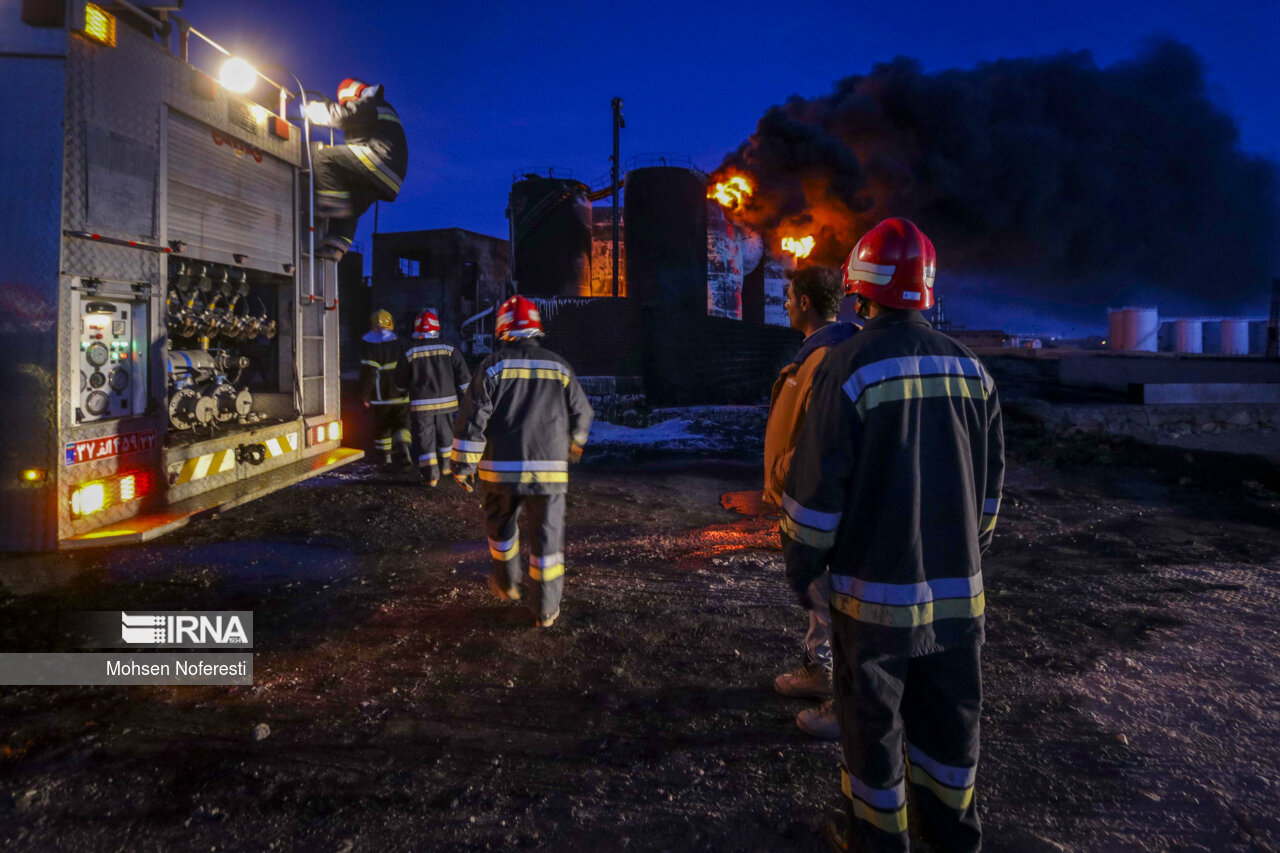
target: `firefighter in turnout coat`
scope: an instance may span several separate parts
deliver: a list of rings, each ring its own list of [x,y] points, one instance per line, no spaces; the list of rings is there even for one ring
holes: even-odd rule
[[[393,446],[400,444],[405,459],[410,460],[410,437],[407,425],[409,398],[404,388],[396,383],[395,373],[404,353],[404,342],[395,335],[392,316],[386,310],[375,310],[371,316],[371,329],[362,337],[359,347],[361,371],[361,395],[364,405],[371,410],[375,436],[375,447],[384,463],[391,463]]]
[[[496,332],[501,345],[480,363],[455,422],[453,453],[454,477],[469,491],[476,469],[483,490],[486,533],[494,567],[489,586],[500,599],[517,600],[522,597],[518,516],[527,508],[531,530],[528,594],[539,627],[550,627],[559,615],[564,579],[564,515],[569,462],[580,459],[594,413],[571,366],[560,356],[539,345],[543,332],[537,308],[526,298],[514,295],[499,307]]]
[[[969,350],[931,328],[920,312],[932,305],[936,254],[929,239],[906,219],[887,219],[863,236],[844,265],[845,291],[858,297],[860,313],[870,318],[861,332],[832,350],[816,373],[813,393],[786,485],[781,526],[788,577],[800,597],[826,567],[830,567],[835,696],[843,749],[842,783],[849,824],[827,824],[831,845],[862,851],[907,851],[907,786],[926,832],[948,851],[978,851],[982,842],[975,795],[981,705],[980,650],[984,635],[984,595],[980,558],[992,541],[1000,501],[1004,469],[1002,424],[995,386],[989,373]]]
[[[409,414],[414,456],[424,481],[433,489],[438,483],[441,473],[451,474],[450,460],[453,437],[453,421],[459,405],[459,398],[469,387],[470,375],[464,359],[454,347],[439,341],[440,327],[437,315],[427,309],[416,319],[412,342],[394,372],[395,383],[409,391]]]
[[[307,115],[313,125],[336,127],[343,131],[346,144],[326,146],[313,156],[317,213],[328,218],[328,229],[317,249],[317,257],[338,261],[349,250],[355,235],[358,219],[375,201],[395,201],[406,173],[408,158],[406,137],[398,114],[384,98],[382,86],[348,78],[339,85],[337,104],[314,100],[308,104]]]

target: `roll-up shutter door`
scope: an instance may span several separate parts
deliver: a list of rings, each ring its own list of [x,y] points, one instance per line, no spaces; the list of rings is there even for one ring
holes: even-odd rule
[[[183,255],[226,263],[229,255],[246,255],[244,266],[278,273],[294,260],[294,209],[293,170],[288,164],[228,134],[172,112],[168,117],[167,184],[168,239],[186,242]]]

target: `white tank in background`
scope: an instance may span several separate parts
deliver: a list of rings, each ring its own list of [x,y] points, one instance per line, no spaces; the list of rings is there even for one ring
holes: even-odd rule
[[[1111,309],[1109,315],[1109,332],[1108,347],[1118,351],[1156,352],[1158,348],[1159,315],[1155,307],[1126,307],[1119,309]]]
[[[1249,355],[1249,321],[1245,319],[1223,319],[1220,324],[1221,333],[1220,344],[1220,353],[1228,355]]]
[[[1203,320],[1181,319],[1174,322],[1173,333],[1173,348],[1176,353],[1183,353],[1198,354],[1203,352]]]

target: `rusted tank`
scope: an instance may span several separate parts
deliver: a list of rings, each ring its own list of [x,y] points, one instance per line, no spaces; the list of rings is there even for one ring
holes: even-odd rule
[[[555,178],[529,174],[512,186],[508,209],[515,243],[513,276],[522,294],[539,297],[591,296],[592,216],[587,185],[572,179]]]

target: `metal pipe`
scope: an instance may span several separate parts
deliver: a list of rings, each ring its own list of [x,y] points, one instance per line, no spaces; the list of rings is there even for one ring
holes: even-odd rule
[[[622,99],[615,96],[612,100],[613,122],[613,150],[611,160],[612,220],[612,296],[617,299],[620,291],[619,282],[619,202],[618,195],[620,172],[620,130],[626,126],[622,113]]]
[[[137,6],[127,0],[114,0],[114,4],[126,9],[150,24],[158,30],[164,30],[165,24]]]

